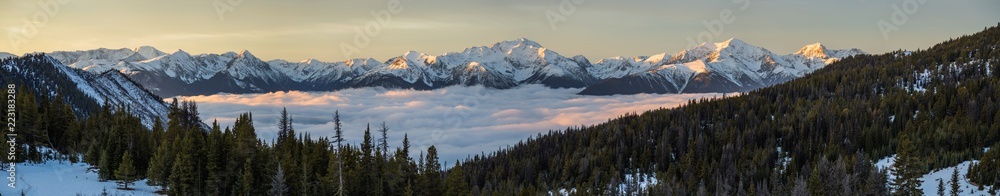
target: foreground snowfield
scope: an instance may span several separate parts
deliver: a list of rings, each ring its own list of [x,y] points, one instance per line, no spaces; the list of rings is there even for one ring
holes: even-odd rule
[[[56,161],[50,160],[41,164],[37,164],[21,163],[16,166],[16,188],[9,187],[6,183],[10,183],[5,179],[4,187],[0,187],[0,194],[5,195],[20,195],[22,191],[27,195],[41,195],[50,196],[73,195],[100,195],[105,188],[110,195],[157,195],[153,192],[159,188],[146,185],[146,180],[137,181],[130,188],[134,186],[135,190],[118,190],[115,181],[99,182],[97,173],[87,172],[87,170],[90,165],[83,163],[72,164],[67,161]],[[1,172],[5,175],[10,175],[6,172]],[[6,166],[7,162],[2,165]]]
[[[937,195],[938,188],[938,184],[937,180],[940,179],[944,181],[946,190],[945,191],[946,194],[950,194],[950,187],[949,183],[951,176],[955,169],[958,169],[960,189],[962,191],[959,195],[966,195],[987,196],[992,195],[987,191],[992,187],[988,186],[984,186],[983,190],[979,190],[977,186],[971,184],[967,178],[965,177],[968,171],[969,166],[973,163],[979,163],[978,159],[971,161],[966,161],[954,166],[949,167],[932,171],[926,174],[921,177],[922,183],[920,187],[923,191],[925,195]],[[891,167],[895,160],[895,155],[881,159],[875,163],[877,167],[888,170]],[[896,177],[889,172],[888,177],[890,182]]]
[[[157,195],[153,192],[159,188],[147,185],[145,180],[137,181],[131,187],[135,190],[118,190],[115,181],[99,182],[97,173],[87,171],[90,165],[83,163],[72,164],[67,161],[55,161],[51,160],[44,163],[36,164],[23,163],[16,166],[17,181],[16,188],[11,188],[5,185],[0,188],[0,195],[19,195],[22,191],[27,195],[100,195],[105,188],[110,195]],[[947,188],[953,170],[958,169],[960,178],[961,195],[988,195],[989,186],[985,186],[983,190],[979,190],[977,186],[971,184],[965,177],[968,167],[973,163],[977,163],[977,160],[963,162],[958,165],[932,171],[921,178],[923,183],[921,187],[926,195],[937,195],[937,179],[944,180]],[[638,187],[646,187],[656,184],[657,180],[649,175],[639,175],[642,182],[638,182]],[[895,156],[890,156],[877,161],[875,166],[885,169],[891,167],[895,160]],[[625,190],[630,188],[626,183],[618,184],[618,189]],[[557,192],[565,195],[572,191],[562,189]],[[896,178],[892,174],[888,174],[890,180]],[[628,181],[632,180],[633,176],[628,175]],[[949,193],[950,189],[944,192]]]

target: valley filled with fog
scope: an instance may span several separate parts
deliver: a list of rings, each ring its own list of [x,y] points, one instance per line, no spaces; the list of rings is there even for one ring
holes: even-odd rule
[[[430,145],[436,145],[443,161],[453,162],[470,154],[488,153],[549,130],[560,130],[568,127],[600,123],[630,112],[641,112],[662,107],[674,107],[693,99],[724,95],[720,93],[696,94],[650,94],[599,96],[576,95],[581,89],[571,88],[553,89],[539,85],[528,85],[506,90],[489,89],[480,86],[464,87],[458,86],[428,91],[406,90],[390,90],[382,88],[370,88],[350,89],[333,92],[303,92],[297,91],[254,94],[221,94],[202,96],[177,97],[178,99],[196,101],[202,118],[207,124],[217,119],[222,127],[231,126],[240,113],[252,112],[254,124],[259,137],[269,142],[275,138],[278,115],[283,107],[287,109],[293,120],[296,133],[308,133],[313,137],[332,137],[334,133],[332,117],[334,111],[339,110],[343,123],[345,140],[355,146],[360,142],[366,125],[371,124],[373,135],[378,136],[375,132],[380,123],[385,122],[389,129],[389,142],[392,147],[400,146],[404,133],[409,134],[412,156],[416,156]]]

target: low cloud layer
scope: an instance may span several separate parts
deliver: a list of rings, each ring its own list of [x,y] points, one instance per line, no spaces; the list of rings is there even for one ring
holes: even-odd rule
[[[722,94],[709,94],[653,95],[649,94],[604,96],[589,96],[575,95],[581,89],[552,89],[538,85],[529,85],[507,90],[499,90],[480,87],[450,87],[431,91],[393,90],[378,88],[351,89],[334,92],[277,92],[261,94],[223,94],[204,96],[178,97],[179,99],[197,101],[202,119],[209,123],[216,119],[223,127],[231,126],[238,114],[249,111],[253,112],[254,124],[260,137],[269,141],[275,139],[277,118],[282,108],[286,107],[294,121],[293,125],[297,133],[309,132],[313,137],[333,137],[332,113],[336,110],[340,112],[347,142],[357,144],[361,141],[365,127],[370,123],[374,134],[380,123],[385,122],[389,129],[390,146],[400,146],[405,132],[409,136],[414,157],[431,145],[436,145],[443,161],[453,162],[472,154],[488,153],[549,130],[561,130],[567,127],[600,123],[629,112],[639,112],[662,107],[674,107],[690,100],[705,97],[718,96]]]

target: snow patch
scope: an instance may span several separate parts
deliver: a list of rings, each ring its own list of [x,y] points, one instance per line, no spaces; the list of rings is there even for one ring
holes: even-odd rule
[[[5,195],[19,195],[23,192],[27,195],[75,195],[79,193],[85,195],[99,195],[105,188],[110,195],[157,195],[153,192],[160,188],[146,185],[146,180],[135,181],[129,188],[134,188],[134,190],[118,190],[117,185],[115,181],[110,181],[102,182],[98,181],[98,173],[88,172],[91,165],[83,163],[77,163],[73,164],[65,161],[58,161],[51,160],[38,164],[21,163],[16,165],[16,184],[15,188],[6,187],[0,188],[0,194]],[[8,164],[3,164],[3,166],[8,166]]]
[[[971,164],[978,163],[978,160],[972,160],[963,162],[957,165],[941,169],[935,170],[923,175],[920,179],[922,183],[920,187],[924,192],[925,195],[937,195],[937,190],[938,180],[944,180],[945,186],[946,188],[945,193],[950,193],[950,181],[952,173],[957,169],[958,173],[961,195],[989,195],[990,186],[984,186],[982,191],[979,188],[971,183],[968,178],[965,177]],[[888,169],[891,168],[895,161],[896,155],[893,155],[876,161],[875,166],[880,169],[885,169],[887,172],[887,178],[889,183],[896,178]]]

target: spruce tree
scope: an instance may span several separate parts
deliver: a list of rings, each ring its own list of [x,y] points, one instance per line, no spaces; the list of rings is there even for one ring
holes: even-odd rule
[[[239,185],[238,183],[239,188],[233,190],[237,190],[236,195],[248,196],[252,195],[254,182],[252,166],[252,161],[248,158],[244,163],[242,174],[239,179]]]
[[[435,145],[431,145],[428,149],[424,165],[424,170],[423,174],[426,187],[426,195],[439,195],[443,194],[442,187],[443,189],[442,177],[440,173],[441,171],[441,166]]]
[[[207,157],[206,166],[207,175],[205,185],[205,190],[207,195],[219,195],[223,194],[222,190],[223,186],[222,184],[224,179],[225,161],[224,155],[226,152],[227,146],[224,142],[223,134],[220,129],[217,120],[212,122],[212,129],[210,130],[208,138],[204,147]]]
[[[284,172],[282,168],[279,163],[275,175],[272,176],[270,184],[271,188],[268,192],[268,195],[275,196],[284,196],[289,191],[289,187],[285,184],[285,179]]]
[[[939,178],[940,179],[936,179],[938,182],[937,189],[937,195],[940,196],[945,196],[945,193],[944,180]]]
[[[290,118],[286,108],[283,108],[279,116],[278,123],[278,127],[277,140],[275,144],[275,149],[282,153],[288,153],[283,150],[289,142],[288,139],[294,139],[294,133],[290,131]]]
[[[365,195],[381,195],[381,187],[378,180],[379,176],[378,166],[376,162],[378,161],[376,147],[373,142],[369,126],[365,130],[363,140],[361,146],[362,153],[361,156],[362,161],[361,166],[362,174],[363,178],[360,181],[364,187],[362,190],[366,191]]]
[[[98,171],[98,180],[102,182],[104,182],[110,179],[112,170],[111,170],[109,161],[110,157],[107,153],[107,151],[102,151],[98,165],[99,170]]]
[[[150,162],[149,168],[147,171],[147,177],[148,179],[147,184],[153,186],[161,186],[160,191],[166,191],[169,181],[170,172],[174,163],[173,153],[171,150],[172,143],[169,139],[165,139],[158,147]]]
[[[168,190],[171,195],[200,195],[201,193],[198,189],[198,173],[196,161],[193,156],[194,150],[194,135],[190,131],[183,139],[183,143],[180,147],[181,149],[175,158],[169,179],[170,189]]]
[[[814,165],[808,184],[808,188],[810,193],[810,195],[824,195],[824,189],[823,185],[824,185],[822,180],[820,180],[819,166],[818,165]]]
[[[920,188],[921,180],[919,179],[922,175],[920,159],[918,159],[917,148],[908,135],[905,135],[900,138],[900,143],[897,152],[896,159],[892,167],[891,172],[897,177],[891,182],[896,188],[894,193],[898,195],[912,195],[919,194],[922,192]]]
[[[343,137],[342,126],[339,113],[339,110],[336,110],[334,114],[335,136],[333,142],[336,142],[336,147],[335,151],[336,157],[336,168],[337,188],[336,188],[338,196],[344,195],[343,167],[343,160],[342,153],[343,155],[342,147]]]
[[[953,172],[949,183],[950,185],[951,195],[953,196],[957,196],[961,194],[963,192],[960,188],[959,179],[958,169],[957,167],[953,169]],[[943,187],[940,188],[943,189]]]
[[[466,196],[470,195],[469,187],[468,183],[465,178],[465,174],[463,169],[460,164],[455,164],[457,165],[448,171],[446,182],[446,190],[445,195],[452,196]]]
[[[123,156],[122,161],[118,168],[115,172],[115,175],[124,187],[122,187],[126,190],[130,190],[128,185],[133,183],[136,179],[136,173],[131,153],[130,151],[126,151]]]

